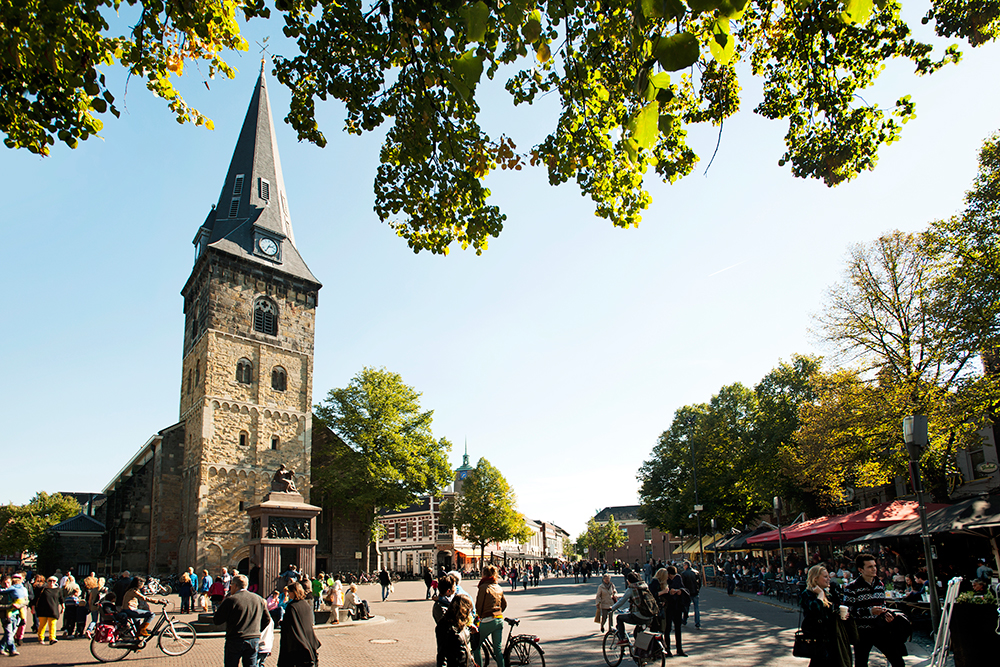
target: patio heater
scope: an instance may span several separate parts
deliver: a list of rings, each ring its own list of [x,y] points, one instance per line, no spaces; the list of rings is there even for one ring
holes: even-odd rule
[[[924,496],[918,460],[920,455],[928,442],[928,428],[927,417],[922,415],[911,415],[903,418],[903,429],[904,441],[909,457],[909,469],[912,485],[918,500],[919,514],[921,526],[921,536],[924,548],[930,592],[931,613],[932,627],[937,629],[940,615],[940,604],[937,588],[937,582],[934,569],[930,537],[928,529]]]
[[[784,565],[783,542],[781,527],[781,517],[780,513],[781,509],[781,501],[780,497],[776,496],[773,499],[773,505],[776,515],[776,520],[778,533],[779,547],[779,560],[780,568],[779,573],[780,577],[779,581],[784,581],[785,571]]]

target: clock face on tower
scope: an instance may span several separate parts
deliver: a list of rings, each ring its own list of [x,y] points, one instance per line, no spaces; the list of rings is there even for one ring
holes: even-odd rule
[[[463,471],[459,473],[459,479],[464,481],[467,477],[468,473],[467,471]]]
[[[278,249],[277,243],[272,239],[264,237],[260,237],[257,242],[258,249],[264,254],[270,257],[276,256]]]

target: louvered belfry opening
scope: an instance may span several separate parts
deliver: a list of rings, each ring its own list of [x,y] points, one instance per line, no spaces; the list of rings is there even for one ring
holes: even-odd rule
[[[267,335],[277,335],[277,309],[271,301],[262,298],[257,300],[254,310],[254,330]]]

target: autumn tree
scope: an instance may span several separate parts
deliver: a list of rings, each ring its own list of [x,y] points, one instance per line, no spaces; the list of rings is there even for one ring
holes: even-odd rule
[[[414,502],[421,495],[435,493],[449,482],[452,474],[446,456],[452,445],[444,438],[436,439],[431,429],[433,411],[422,409],[419,403],[420,393],[403,382],[401,376],[385,369],[365,368],[345,387],[331,390],[324,401],[315,407],[315,415],[341,439],[357,456],[339,456],[334,452],[317,452],[318,465],[312,468],[312,485],[355,511],[364,527],[366,543],[372,542],[372,532],[379,511],[396,511]],[[365,569],[371,569],[366,555]]]
[[[9,554],[19,554],[23,552],[37,554],[43,545],[49,528],[80,513],[81,507],[74,498],[57,493],[52,495],[39,491],[27,504],[18,506],[11,504],[0,506],[0,553]]]
[[[444,501],[441,508],[442,523],[446,526],[455,528],[461,536],[480,548],[480,562],[483,562],[485,546],[491,543],[513,540],[524,543],[530,539],[531,533],[522,514],[518,513],[515,493],[501,473],[486,458],[481,458],[463,482],[459,494]]]
[[[572,180],[594,202],[596,214],[621,227],[636,226],[651,200],[642,183],[649,171],[668,183],[690,174],[699,158],[687,144],[688,129],[701,124],[719,127],[740,108],[742,85],[760,80],[764,89],[756,113],[788,124],[780,163],[798,177],[818,178],[831,187],[875,166],[880,146],[899,139],[902,125],[916,113],[908,95],[881,106],[861,97],[893,58],[908,59],[918,74],[928,74],[961,57],[955,45],[935,54],[932,45],[915,40],[896,0],[816,0],[805,3],[781,3],[770,0],[436,0],[283,0],[275,5],[289,51],[275,58],[275,75],[293,94],[287,119],[301,138],[324,146],[327,140],[317,122],[316,103],[333,98],[344,104],[348,133],[385,132],[375,188],[375,210],[413,249],[444,253],[455,243],[481,252],[500,233],[506,216],[490,202],[485,179],[494,169],[544,168],[552,186]],[[102,71],[117,63],[167,102],[180,122],[211,123],[185,103],[172,82],[190,62],[207,64],[207,78],[234,75],[223,56],[230,49],[247,50],[236,17],[268,18],[272,10],[261,0],[228,0],[154,3],[147,0],[54,0],[46,3],[0,0],[0,127],[7,145],[46,154],[57,138],[71,146],[101,130],[101,114],[119,113]],[[479,121],[495,102],[487,82],[500,75],[514,105],[531,104],[548,94],[557,97],[561,111],[544,140],[519,148],[513,121],[490,135]],[[1000,0],[932,0],[924,19],[940,38],[959,38],[974,46],[994,40],[1000,27]],[[126,7],[136,16],[127,29],[112,28],[104,16]]]

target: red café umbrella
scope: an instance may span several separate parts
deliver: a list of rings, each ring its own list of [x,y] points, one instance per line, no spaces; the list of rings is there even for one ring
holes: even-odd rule
[[[819,541],[845,542],[873,531],[888,527],[902,521],[918,518],[919,504],[915,501],[897,501],[879,504],[843,515],[827,517],[820,517],[782,528],[782,541],[795,543]],[[746,541],[753,544],[778,543],[778,530],[773,530],[750,538]],[[931,511],[948,506],[943,504],[926,504],[927,510]]]

